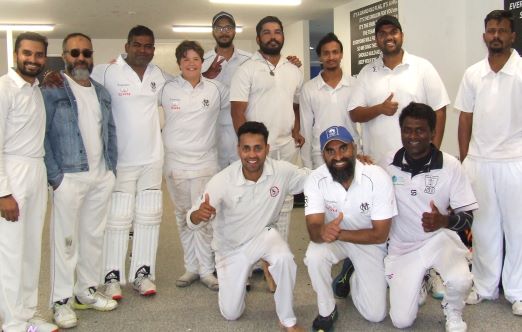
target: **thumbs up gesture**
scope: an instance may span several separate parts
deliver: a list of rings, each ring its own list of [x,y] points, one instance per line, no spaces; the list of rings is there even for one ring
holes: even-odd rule
[[[393,97],[394,95],[392,92],[383,102],[381,105],[382,111],[381,109],[382,114],[389,116],[393,115],[397,112],[398,108],[398,102],[393,101]]]
[[[200,205],[199,209],[193,212],[192,213],[190,217],[192,222],[195,224],[198,224],[203,221],[203,222],[207,222],[214,218],[216,213],[216,211],[214,207],[210,204],[210,199],[208,193],[205,193],[204,198],[204,200]]]
[[[448,218],[446,215],[442,215],[439,210],[436,206],[433,201],[430,201],[430,212],[424,212],[422,216],[422,226],[425,232],[432,232],[438,230],[438,229],[447,227],[448,223]]]
[[[328,224],[324,224],[321,229],[321,237],[323,241],[328,243],[333,242],[337,240],[342,230],[340,227],[340,223],[341,223],[344,217],[343,213],[341,211],[338,216],[329,223]]]

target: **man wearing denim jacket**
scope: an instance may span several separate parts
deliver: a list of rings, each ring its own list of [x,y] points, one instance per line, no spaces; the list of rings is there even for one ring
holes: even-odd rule
[[[47,167],[48,182],[54,190],[53,195],[51,257],[51,300],[56,324],[62,328],[69,328],[77,325],[77,317],[73,309],[92,309],[106,311],[117,308],[117,302],[96,291],[101,275],[103,240],[111,194],[114,186],[117,156],[116,133],[111,108],[111,97],[104,87],[89,78],[93,65],[91,39],[82,33],[72,33],[63,40],[63,58],[67,69],[62,74],[64,85],[60,88],[50,88],[42,90],[47,114],[45,144],[45,163]]]

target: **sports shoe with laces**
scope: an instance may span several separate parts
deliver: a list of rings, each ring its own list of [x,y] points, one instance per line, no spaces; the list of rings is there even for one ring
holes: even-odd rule
[[[349,258],[346,258],[344,261],[341,272],[336,276],[332,283],[333,292],[336,298],[345,298],[349,295],[350,291],[350,278],[354,271],[354,267],[353,264]]]
[[[149,275],[142,275],[144,276],[140,276],[134,280],[133,284],[133,288],[137,291],[138,291],[140,295],[144,296],[148,296],[155,295],[157,291],[156,290],[156,286],[151,279]]]
[[[512,305],[512,313],[515,315],[522,316],[522,300],[516,300],[518,301],[514,301]]]
[[[209,274],[209,275],[204,276],[200,279],[203,284],[210,289],[214,291],[218,291],[219,289],[219,285],[218,280],[213,274]]]
[[[338,317],[337,306],[335,306],[334,309],[331,314],[325,317],[321,316],[322,315],[317,315],[313,322],[312,327],[314,331],[330,331],[333,327],[334,323],[337,319]]]
[[[480,303],[484,300],[476,290],[475,287],[473,287],[470,292],[466,300],[465,299],[466,304],[468,304],[472,305]]]
[[[92,309],[100,311],[110,311],[115,309],[118,305],[117,301],[110,298],[104,294],[100,292],[96,291],[95,287],[91,287],[83,294],[74,296],[74,300],[72,304],[73,309],[81,310]]]
[[[463,321],[461,312],[456,310],[448,309],[444,309],[444,310],[446,317],[446,325],[445,323],[446,332],[466,332],[467,330],[467,324]]]
[[[54,324],[47,322],[37,311],[34,316],[28,321],[29,325],[28,327],[28,331],[47,332],[58,332],[59,330],[58,326]]]
[[[53,320],[60,328],[65,329],[75,327],[77,324],[77,318],[76,314],[66,299],[65,300],[56,302],[53,305]]]
[[[122,299],[123,298],[122,293],[121,286],[119,281],[115,279],[112,279],[105,283],[105,287],[104,294],[110,298],[117,301]]]
[[[428,283],[428,288],[430,292],[432,297],[439,300],[442,300],[445,294],[445,287],[443,283],[443,281],[441,277],[434,269],[430,269]]]
[[[178,278],[175,283],[177,287],[186,287],[190,285],[195,281],[199,279],[199,274],[186,271],[183,275]]]
[[[427,298],[428,290],[428,284],[429,274],[426,274],[423,279],[419,294],[418,305],[419,306],[421,306],[425,304]]]

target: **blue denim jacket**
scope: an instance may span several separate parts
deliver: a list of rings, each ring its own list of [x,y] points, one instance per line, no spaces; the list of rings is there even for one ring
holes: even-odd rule
[[[54,187],[59,186],[65,173],[85,172],[89,170],[88,160],[78,124],[78,109],[75,97],[62,71],[63,87],[57,88],[42,88],[46,111],[46,132],[44,144],[45,150],[45,162],[47,169],[48,183]],[[102,118],[102,126],[103,154],[107,168],[115,173],[117,161],[117,152],[116,129],[111,108],[111,98],[109,93],[103,86],[91,79],[91,83],[94,87],[99,101]]]

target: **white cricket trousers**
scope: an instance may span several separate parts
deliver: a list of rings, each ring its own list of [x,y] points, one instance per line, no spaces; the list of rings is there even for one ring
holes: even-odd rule
[[[521,202],[522,192],[522,161],[480,161],[471,157],[467,157],[462,164],[468,176],[480,208],[474,212],[474,219],[472,227],[473,241],[473,249],[472,270],[475,288],[482,298],[493,299],[498,298],[498,286],[501,275],[505,298],[511,302],[522,300],[522,206]],[[502,268],[503,248],[503,238],[505,238],[505,260]]]
[[[390,290],[390,315],[393,325],[398,328],[405,328],[412,325],[417,316],[420,291],[425,273],[428,269],[433,268],[441,275],[446,289],[442,304],[447,309],[462,312],[467,297],[472,283],[472,278],[466,257],[468,251],[455,231],[444,229],[426,241],[424,245],[418,249],[403,255],[388,255],[385,259],[385,271]]]
[[[384,267],[383,260],[386,254],[385,248],[381,245],[362,245],[339,241],[328,243],[318,243],[310,242],[305,257],[304,261],[307,266],[313,289],[317,295],[318,309],[321,316],[325,317],[331,314],[335,307],[335,300],[332,288],[332,281],[331,270],[333,265],[346,258],[350,258],[354,266],[354,273],[350,279],[350,292],[354,305],[362,316],[367,320],[373,322],[381,322],[386,316],[386,299],[387,287],[384,275]]]
[[[288,235],[291,219],[291,212],[293,208],[294,200],[293,195],[287,195],[284,200],[283,205],[281,209],[279,217],[275,225],[281,235],[285,241],[288,241]],[[277,149],[270,150],[269,155],[270,158],[278,160],[283,160],[294,164],[298,164],[298,160],[300,157],[298,148],[296,148],[293,138],[286,145],[282,146]]]
[[[27,328],[27,321],[33,317],[36,311],[37,305],[41,252],[42,235],[47,201],[47,176],[43,158],[37,159],[4,155],[4,170],[8,177],[14,198],[17,202],[20,212],[19,221],[11,222],[0,217],[0,317],[3,322],[2,326],[3,332],[25,332]]]
[[[58,188],[52,193],[53,201],[51,224],[51,305],[55,302],[70,298],[75,294],[82,294],[90,287],[98,287],[102,266],[102,258],[103,242],[110,199],[114,187],[115,177],[112,171],[107,171],[100,176],[94,177],[87,172],[77,173],[66,173]]]
[[[294,261],[294,257],[286,242],[275,228],[267,227],[259,235],[232,251],[224,253],[216,252],[216,266],[219,283],[219,307],[224,318],[228,320],[236,320],[241,316],[245,308],[246,285],[247,279],[254,264],[262,258],[269,263],[269,270],[277,286],[274,296],[276,312],[282,325],[286,327],[294,326],[297,320],[293,310],[293,292],[295,284],[296,272],[297,267]]]
[[[185,271],[205,276],[214,272],[215,268],[213,252],[211,247],[212,235],[212,225],[210,222],[196,229],[191,229],[187,226],[186,217],[188,211],[194,203],[198,201],[204,191],[205,186],[212,176],[211,175],[192,178],[176,178],[173,172],[169,172],[166,177],[167,187],[172,201],[175,206],[175,214],[178,231],[183,250]],[[211,173],[217,172],[217,169]]]

